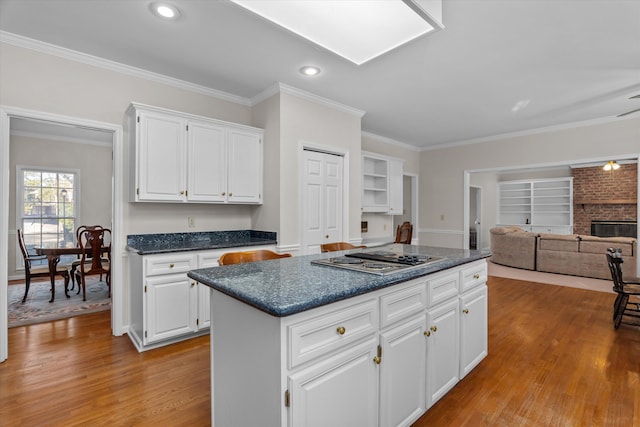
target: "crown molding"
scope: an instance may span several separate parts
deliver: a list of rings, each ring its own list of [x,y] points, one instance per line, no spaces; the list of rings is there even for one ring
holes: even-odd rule
[[[250,100],[246,98],[167,76],[102,58],[33,39],[0,30],[0,42],[48,54],[92,66],[127,75],[151,81],[184,90],[243,105],[250,106]]]
[[[389,138],[368,132],[362,130],[361,135],[366,137],[386,144],[395,146],[417,152],[421,151],[419,147],[405,143]]]
[[[278,93],[285,93],[291,95],[340,111],[357,116],[358,118],[362,118],[366,112],[311,93],[279,82],[264,90],[264,91],[252,98],[250,105],[253,106],[265,100]]]
[[[639,119],[633,115],[632,117],[607,117],[588,120],[563,124],[540,128],[531,129],[527,130],[473,139],[435,145],[427,147],[421,147],[420,151],[429,151],[439,149],[445,149],[455,147],[475,144],[513,138],[533,135],[537,134],[564,130],[576,128],[616,122],[627,120]]]

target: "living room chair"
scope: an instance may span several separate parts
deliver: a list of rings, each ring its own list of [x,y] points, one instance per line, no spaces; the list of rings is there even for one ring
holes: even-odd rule
[[[337,243],[333,243],[323,244],[321,246],[321,252],[326,253],[324,252],[329,252],[345,250],[361,248],[365,248],[367,247],[363,245],[361,246],[355,246],[349,243],[345,242],[335,242]]]
[[[78,238],[78,242],[81,252],[79,268],[75,273],[77,283],[82,285],[83,301],[86,301],[86,276],[99,274],[100,276],[105,275],[105,279],[109,292],[109,297],[111,297],[111,286],[110,282],[111,278],[110,270],[111,236],[111,230],[101,227],[92,229],[87,228],[81,231]],[[107,259],[101,256],[106,253]]]
[[[48,259],[46,256],[35,256],[29,254],[24,241],[24,236],[21,230],[17,229],[18,242],[24,259],[25,277],[25,293],[21,303],[25,303],[30,287],[31,278],[44,277],[50,278],[50,273],[48,265],[40,267],[33,267],[31,262]],[[64,278],[65,282],[65,294],[69,297],[67,293],[70,276],[66,265],[57,265],[55,274]],[[55,289],[51,288],[52,296],[49,302],[54,302]]]
[[[259,261],[291,257],[291,254],[279,254],[269,250],[254,250],[256,251],[231,252],[223,254],[219,259],[219,265],[223,266],[228,265]]]
[[[619,324],[623,323],[640,326],[640,278],[636,277],[630,278],[623,278],[622,265],[624,261],[620,249],[608,248],[606,255],[613,282],[613,290],[618,294],[614,303],[613,318],[614,328],[618,330]],[[624,318],[638,319],[634,321],[628,321]]]
[[[397,227],[395,243],[407,244],[411,244],[413,227],[411,223],[406,221]]]

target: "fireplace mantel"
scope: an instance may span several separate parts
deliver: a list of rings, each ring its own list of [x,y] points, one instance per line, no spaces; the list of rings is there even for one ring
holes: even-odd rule
[[[616,199],[614,200],[580,200],[574,201],[574,205],[583,205],[592,204],[596,205],[611,204],[637,204],[637,199]]]

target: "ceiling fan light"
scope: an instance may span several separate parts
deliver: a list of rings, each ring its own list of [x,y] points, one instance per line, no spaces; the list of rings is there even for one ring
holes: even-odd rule
[[[603,168],[605,171],[609,171],[616,170],[620,168],[620,165],[615,161],[610,161],[606,163]]]

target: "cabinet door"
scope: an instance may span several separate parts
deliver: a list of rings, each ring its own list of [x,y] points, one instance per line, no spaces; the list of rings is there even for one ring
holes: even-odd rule
[[[186,184],[185,179],[185,135],[186,123],[183,119],[170,115],[153,112],[141,111],[138,115],[137,137],[138,151],[137,165],[138,183],[136,200],[145,201],[185,201]]]
[[[227,172],[226,149],[226,131],[224,127],[190,121],[188,129],[187,160],[188,167],[187,180],[187,200],[197,202],[224,202],[226,198],[226,192],[227,184],[226,180]]]
[[[262,135],[253,132],[231,129],[228,133],[228,180],[227,191],[228,189],[227,201],[234,203],[250,203],[257,204],[262,202],[262,184],[263,180],[262,171],[263,158]]]
[[[487,330],[488,326],[487,313],[487,286],[483,286],[464,295],[460,298],[461,306],[460,342],[461,347],[460,354],[460,376],[461,380],[467,374],[484,359],[488,353],[488,341]]]
[[[380,427],[389,426],[408,425],[417,419],[426,409],[426,346],[424,334],[427,316],[423,314],[410,320],[380,335],[380,344],[382,348],[382,361],[380,365]]]
[[[146,326],[144,342],[145,345],[150,343],[185,334],[191,333],[196,331],[197,290],[196,283],[184,274],[176,274],[152,277],[145,280],[145,302]]]
[[[373,360],[377,352],[377,340],[371,337],[367,341],[342,352],[337,355],[292,375],[288,379],[290,394],[289,427],[324,427],[329,426],[368,427],[378,425],[377,409],[378,389],[378,365]]]
[[[458,297],[427,312],[428,339],[427,358],[427,409],[431,406],[452,388],[459,381],[459,306]]]
[[[198,290],[198,313],[197,330],[210,328],[210,315],[211,317],[210,308],[210,288],[203,284],[199,283],[197,284]]]
[[[403,163],[399,160],[393,159],[389,161],[389,214],[394,215],[403,215]]]

